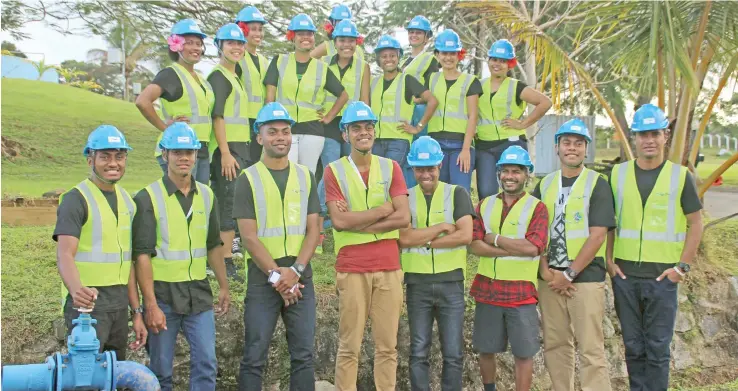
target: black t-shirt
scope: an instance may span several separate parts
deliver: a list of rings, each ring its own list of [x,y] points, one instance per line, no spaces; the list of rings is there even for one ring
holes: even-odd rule
[[[233,219],[245,219],[256,220],[256,213],[252,189],[251,185],[246,174],[242,174],[237,178],[234,194],[234,200],[239,200],[233,204]],[[311,187],[309,191],[307,211],[307,215],[320,213],[320,202],[318,197],[316,181],[314,175],[310,172]],[[290,172],[289,167],[281,170],[274,170],[267,168],[270,173],[282,196],[283,201]],[[253,279],[257,279],[266,283],[268,276],[260,271],[253,262],[249,257],[248,261],[249,269],[249,283],[255,283]],[[281,267],[290,267],[295,261],[295,257],[282,257],[274,261]],[[310,279],[312,276],[312,270],[309,263],[302,275],[302,279]]]
[[[330,138],[339,142],[340,143],[345,143],[339,126],[342,116],[338,116],[332,120],[329,124],[324,125],[325,135],[326,138]]]
[[[86,201],[78,189],[73,188],[64,195],[60,204],[57,210],[57,221],[52,237],[53,241],[58,241],[58,236],[65,235],[80,238],[82,227],[87,221],[88,217],[87,205]],[[105,286],[95,287],[98,291],[98,297],[95,303],[95,309],[101,311],[114,311],[126,308],[129,303],[127,295],[127,285],[115,285],[113,286]],[[101,191],[117,219],[117,196],[115,192]],[[67,295],[67,300],[71,300],[71,296]]]
[[[414,77],[410,75],[405,75],[405,100],[408,104],[412,103],[414,97],[420,97],[428,88],[422,84]],[[395,79],[388,79],[382,78],[383,84],[383,91],[387,90]]]
[[[440,130],[442,131],[435,132],[429,135],[436,139],[455,140],[459,141],[463,141],[465,134],[463,133],[451,132],[453,131]],[[474,78],[470,85],[466,94],[467,97],[475,95],[481,96],[483,93],[481,82],[475,77]],[[445,79],[447,90],[451,88],[458,80],[458,79],[451,80]]]
[[[172,307],[174,312],[180,314],[195,314],[212,309],[213,297],[208,278],[200,280],[177,282],[154,281],[154,291],[157,299]],[[140,254],[156,255],[157,227],[158,222],[154,214],[153,205],[149,192],[144,189],[138,192],[134,198],[138,210],[133,221],[133,258],[135,262]],[[223,244],[220,238],[220,227],[219,220],[217,199],[214,195],[212,211],[209,218],[206,245],[208,251]],[[193,177],[190,192],[185,196],[168,177],[164,175],[163,180],[168,196],[175,194],[185,215],[190,210],[195,194],[198,190]],[[191,221],[191,216],[188,220],[188,225]]]
[[[208,80],[214,93],[215,101],[211,116],[213,119],[218,118],[224,118],[225,103],[232,91],[232,86],[230,81],[220,72],[213,72],[209,75]],[[228,142],[229,149],[232,154],[236,154],[246,160],[249,160],[249,145],[245,142]],[[240,83],[240,79],[242,76],[242,70],[240,64],[236,64],[236,75]],[[248,131],[252,131],[250,127]]]
[[[628,261],[616,258],[615,261],[626,276],[631,276],[645,278],[656,278],[669,268],[680,262],[678,258],[671,263],[639,262]],[[666,162],[654,169],[650,170],[641,169],[634,161],[636,181],[641,198],[643,207],[644,207]],[[702,204],[699,198],[695,181],[691,173],[687,172],[684,188],[680,197],[680,201],[682,212],[686,215],[696,212],[702,209]]]
[[[572,187],[578,177],[568,178],[562,176],[562,184],[563,190],[556,206],[552,225],[549,229],[548,263],[551,268],[564,271],[574,260],[569,258],[567,253],[565,223],[560,208],[569,196]],[[615,228],[616,224],[612,193],[607,181],[602,176],[598,176],[592,194],[588,213],[589,227],[606,227],[610,230]],[[605,257],[596,257],[577,277],[575,282],[579,283],[588,282],[604,282],[606,273]],[[540,181],[531,194],[535,197],[541,199]],[[605,241],[602,246],[607,246]]]
[[[487,150],[495,148],[505,143],[510,142],[506,139],[501,140],[496,140],[492,141],[478,140],[475,141],[475,148],[478,150]],[[528,86],[521,81],[517,82],[515,97],[517,103],[519,106],[522,102],[521,94],[523,90]],[[497,92],[492,92],[490,95],[490,100],[488,104],[492,105],[491,104],[491,100]],[[522,136],[521,140],[526,140],[526,136]],[[480,102],[480,104],[484,104],[486,102]]]
[[[433,56],[431,60],[428,68],[423,74],[423,79],[427,81],[432,73],[438,72],[440,69],[440,65],[437,59]],[[402,65],[403,70],[412,62],[415,57],[408,57]]]
[[[324,136],[324,126],[318,121],[310,121],[306,122],[298,123],[292,126],[292,134],[307,134],[311,135]],[[338,98],[344,91],[344,87],[331,69],[328,69],[324,90]],[[278,87],[280,80],[277,61],[278,62],[279,56],[275,56],[270,63],[264,81],[265,85]],[[301,80],[302,76],[306,71],[312,59],[307,62],[303,63],[296,61],[296,70],[298,81]]]
[[[410,273],[405,273],[404,277],[406,284],[417,284],[421,283],[426,284],[431,283],[455,281],[464,281],[464,276],[462,268],[450,271],[436,274]],[[475,213],[469,193],[462,186],[456,186],[454,190],[454,196],[453,217],[456,222],[463,217],[468,215],[474,217]],[[425,195],[427,211],[429,214],[433,195]]]
[[[161,70],[155,77],[152,83],[158,85],[162,90],[161,98],[170,102],[174,102],[182,97],[184,92],[182,84],[176,72],[172,68],[168,67]],[[202,85],[198,85],[205,91],[206,90]]]

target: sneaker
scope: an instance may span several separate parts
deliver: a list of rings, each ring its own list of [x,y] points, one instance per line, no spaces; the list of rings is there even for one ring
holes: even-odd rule
[[[237,237],[233,239],[232,244],[232,253],[240,253],[241,251],[241,239]]]
[[[320,236],[319,242],[315,250],[315,254],[323,254],[323,249],[322,244],[326,235],[322,234]]]
[[[214,272],[209,265],[208,263],[206,266],[206,275],[209,276],[214,276]]]

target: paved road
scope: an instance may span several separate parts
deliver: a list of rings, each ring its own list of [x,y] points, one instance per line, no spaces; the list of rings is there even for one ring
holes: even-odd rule
[[[733,191],[715,191],[711,190],[705,193],[704,201],[706,209],[710,217],[714,219],[719,218],[738,212],[738,188]]]

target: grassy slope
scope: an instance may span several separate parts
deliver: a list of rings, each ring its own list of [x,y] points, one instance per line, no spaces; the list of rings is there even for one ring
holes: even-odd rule
[[[129,156],[127,171],[122,183],[129,191],[136,191],[153,181],[161,174],[153,156],[153,149],[158,131],[143,118],[133,104],[67,86],[41,82],[16,79],[2,79],[2,136],[21,143],[26,148],[34,148],[40,152],[32,156],[18,158],[13,161],[2,158],[2,195],[22,195],[40,197],[43,192],[58,188],[69,189],[86,176],[88,170],[82,151],[89,133],[102,123],[116,125],[126,136],[129,143],[134,149]]]

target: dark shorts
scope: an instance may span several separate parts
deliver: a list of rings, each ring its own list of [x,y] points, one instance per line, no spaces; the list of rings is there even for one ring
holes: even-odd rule
[[[216,150],[213,154],[211,165],[211,181],[212,189],[218,201],[220,221],[220,231],[234,231],[236,227],[236,223],[232,216],[234,194],[235,190],[236,180],[229,181],[222,175],[221,156],[220,150]],[[238,174],[244,169],[250,166],[251,163],[232,151],[232,155],[236,160],[240,167]]]
[[[91,317],[97,321],[95,328],[98,340],[100,341],[100,351],[115,351],[117,360],[125,360],[128,342],[128,338],[129,328],[128,323],[129,317],[128,308],[124,308],[119,310],[105,311],[100,311],[94,310],[90,313]],[[78,318],[80,314],[77,310],[72,307],[72,300],[67,300],[64,307],[64,316],[67,333],[69,337],[74,326],[72,321]]]
[[[513,355],[519,358],[531,358],[540,350],[539,327],[539,320],[536,305],[531,304],[513,308],[496,306],[477,302],[476,304],[473,337],[473,346],[476,351],[483,354],[492,354],[505,352],[509,341]]]

